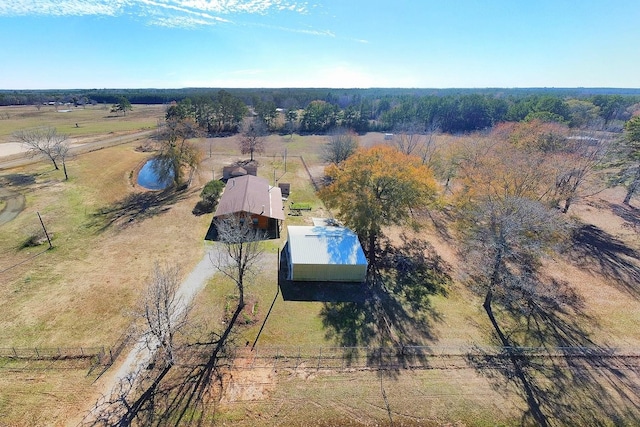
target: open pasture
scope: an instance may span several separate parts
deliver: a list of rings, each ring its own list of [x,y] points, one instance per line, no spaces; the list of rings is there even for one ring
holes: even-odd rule
[[[69,162],[70,180],[44,162],[0,172],[0,185],[25,196],[25,209],[13,220],[0,226],[0,347],[28,347],[115,346],[130,326],[132,310],[155,261],[178,263],[184,276],[201,259],[211,215],[193,215],[202,186],[232,161],[241,159],[235,138],[198,139],[204,159],[193,185],[183,192],[148,192],[134,185],[135,170],[153,154],[135,151],[136,144],[125,144],[77,156]],[[533,425],[520,379],[494,358],[468,358],[459,353],[474,346],[490,348],[496,344],[480,298],[455,280],[446,295],[431,296],[428,306],[417,312],[398,312],[393,326],[414,332],[412,338],[436,352],[452,352],[458,357],[428,359],[421,371],[387,370],[379,374],[370,363],[363,369],[346,369],[343,361],[331,362],[340,368],[326,369],[317,350],[345,345],[375,348],[378,337],[359,333],[379,327],[368,305],[342,301],[285,299],[278,289],[277,261],[284,239],[266,243],[261,272],[247,289],[255,313],[233,335],[239,345],[256,342],[257,354],[271,354],[273,358],[232,365],[222,405],[212,405],[202,419],[245,425],[265,425],[278,418],[285,425],[307,425],[311,417],[320,424],[381,425],[394,421],[394,425]],[[600,264],[580,264],[570,257],[547,261],[548,274],[568,282],[581,298],[580,317],[572,318],[559,314],[556,326],[571,331],[574,342],[619,349],[627,355],[640,349],[640,297],[610,273],[621,265],[631,277],[638,277],[637,209],[620,207],[621,190],[615,188],[574,206],[576,218],[596,226],[629,250],[623,254],[610,251]],[[24,365],[0,359],[0,425],[74,425],[102,391],[84,366]],[[639,419],[637,396],[624,398],[611,389],[638,390],[638,363],[614,364],[530,364],[523,369],[544,410],[557,410],[553,417],[562,417],[569,407],[595,414],[606,405],[613,409],[600,415],[616,426],[614,415],[632,422]],[[258,157],[260,175],[269,180],[292,183],[291,201],[310,204],[314,210],[301,216],[287,216],[286,224],[307,224],[312,216],[331,215],[316,196],[309,174],[320,178],[323,167],[320,157],[324,136],[269,136],[264,155]],[[70,114],[19,106],[13,119],[0,119],[0,137],[5,138],[16,129],[44,124],[63,127],[63,117],[87,117],[85,122],[78,121],[77,136],[99,138],[114,132],[154,127],[162,108],[137,106],[125,117],[104,117],[112,114],[98,106]],[[196,300],[188,340],[222,330],[234,290],[230,283],[214,276]],[[460,263],[455,248],[429,224],[421,233],[453,269]],[[31,236],[39,233],[38,211],[52,235],[54,248],[24,246]],[[277,354],[287,347],[290,356],[314,349],[305,363],[285,366]],[[367,134],[362,144],[382,143],[382,134]],[[391,239],[398,239],[401,230],[387,230]],[[42,114],[38,121],[30,113]]]
[[[75,139],[83,139],[139,130],[151,129],[156,127],[158,120],[163,118],[165,106],[161,105],[136,105],[124,116],[120,113],[110,112],[111,105],[102,105],[89,105],[82,107],[77,107],[64,105],[56,106],[44,105],[39,108],[32,106],[18,106],[0,107],[0,144],[13,141],[11,136],[14,132],[24,129],[47,126],[55,127],[60,134],[66,134]]]

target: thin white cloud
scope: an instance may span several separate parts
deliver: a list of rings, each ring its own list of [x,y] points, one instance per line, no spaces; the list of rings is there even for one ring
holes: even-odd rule
[[[128,0],[22,0],[5,0],[0,3],[0,16],[26,16],[31,15],[70,16],[93,15],[101,15],[114,16],[120,14],[132,2]]]
[[[14,16],[86,16],[90,15],[105,16],[124,16],[151,17],[148,24],[166,26],[181,26],[191,27],[199,25],[209,25],[221,22],[232,22],[221,15],[257,14],[264,15],[269,13],[286,11],[300,14],[307,13],[307,2],[295,0],[120,0],[1,0],[0,5],[0,16],[9,17]]]
[[[301,13],[307,13],[307,3],[303,2],[299,3],[291,0],[173,0],[177,3],[180,3],[182,6],[212,12],[223,14],[240,13],[259,14],[263,14],[273,10],[277,11],[286,10]]]
[[[329,30],[317,30],[313,29],[297,28],[278,26],[269,25],[263,24],[249,24],[255,27],[259,27],[267,29],[302,34],[335,38],[335,34]]]
[[[144,21],[147,25],[171,28],[184,28],[191,29],[221,24],[241,23],[243,15],[266,15],[270,13],[285,13],[306,14],[317,6],[304,0],[0,0],[0,17],[25,16],[108,16],[112,17],[129,16]],[[252,23],[243,24],[273,30],[319,37],[337,38],[336,33],[326,29],[302,28]],[[354,39],[343,39],[359,43],[369,43],[365,40]]]
[[[363,44],[369,44],[369,41],[365,39],[361,39],[345,37],[340,37],[336,35],[333,31],[327,30],[320,30],[304,28],[299,28],[269,25],[252,23],[247,25],[273,30],[288,32],[292,33],[309,35],[323,37],[335,38],[341,40]]]
[[[150,26],[151,25],[162,27],[171,28],[195,28],[204,26],[211,25],[211,21],[200,19],[193,17],[188,17],[184,16],[182,17],[166,17],[150,18],[148,22]]]
[[[194,27],[204,25],[210,25],[213,23],[229,23],[229,20],[203,12],[197,9],[192,9],[160,1],[144,0],[138,0],[142,3],[149,7],[147,13],[152,16],[156,16],[160,14],[169,14],[169,16],[165,16],[161,18],[151,19],[150,24],[156,24],[163,26],[181,27],[179,26]],[[178,15],[171,15],[172,11]],[[167,26],[166,23],[173,23]],[[185,25],[178,25],[182,23]]]

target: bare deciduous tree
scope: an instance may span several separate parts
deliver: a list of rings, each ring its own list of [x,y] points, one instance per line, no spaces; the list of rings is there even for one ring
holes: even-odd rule
[[[241,309],[244,305],[244,294],[245,286],[258,271],[258,263],[263,253],[263,249],[260,241],[265,239],[265,233],[260,230],[255,229],[250,215],[232,215],[216,220],[218,239],[223,244],[224,250],[219,251],[217,258],[212,259],[214,266],[223,274],[234,282],[238,290],[239,297],[238,304]]]
[[[421,131],[420,126],[415,123],[400,124],[395,128],[394,133],[393,144],[398,150],[407,155],[415,154],[416,150],[423,145],[423,143],[425,136]]]
[[[333,131],[329,136],[327,144],[323,148],[322,159],[329,163],[339,164],[345,160],[353,154],[359,146],[357,134],[355,132],[345,129],[340,128]]]
[[[420,157],[424,164],[430,165],[433,156],[435,152],[435,136],[439,129],[438,122],[434,120],[427,128],[420,124],[414,122],[401,124],[396,127],[394,131],[393,145],[400,151],[407,155],[415,155]]]
[[[558,212],[537,201],[516,196],[486,198],[481,201],[462,224],[464,269],[468,275],[467,282],[484,297],[483,307],[501,344],[513,367],[513,375],[520,381],[531,414],[537,425],[548,426],[547,419],[541,409],[541,405],[533,381],[528,377],[520,359],[510,350],[519,343],[509,328],[510,321],[498,322],[510,313],[516,318],[525,318],[539,326],[534,316],[547,310],[562,311],[568,302],[575,299],[575,295],[560,282],[544,280],[540,273],[541,257],[550,253],[554,246],[564,235],[568,228]],[[499,305],[504,309],[496,313],[493,305]],[[535,335],[539,330],[530,332]]]
[[[54,153],[56,158],[62,162],[63,170],[65,176],[65,180],[68,180],[68,174],[67,169],[66,162],[70,155],[70,146],[67,141],[62,141],[64,142],[59,143],[54,146]]]
[[[250,154],[250,161],[254,161],[254,153],[262,153],[265,151],[264,142],[265,138],[268,133],[266,124],[261,118],[253,118],[244,122],[241,131],[239,143],[240,149],[242,154]]]
[[[50,127],[42,127],[40,128],[28,129],[16,131],[13,136],[16,140],[24,145],[31,156],[43,155],[51,161],[55,169],[59,171],[58,162],[61,151],[68,153],[68,135],[57,133],[56,128]]]
[[[183,300],[177,294],[179,286],[179,268],[175,266],[162,266],[156,262],[146,290],[140,302],[139,308],[133,315],[144,324],[142,335],[145,339],[148,347],[152,351],[158,348],[162,348],[166,366],[172,366],[175,361],[175,348],[174,337],[187,325],[187,317],[191,307],[189,302]]]
[[[568,225],[558,217],[557,212],[546,207],[543,203],[525,198],[508,196],[503,198],[487,198],[468,211],[461,228],[463,237],[463,253],[466,271],[473,286],[484,295],[483,306],[503,345],[509,345],[508,340],[503,335],[494,315],[493,302],[513,305],[515,300],[524,307],[544,292],[546,298],[552,297],[550,288],[537,287],[534,274],[542,257],[549,252],[553,245],[563,238],[568,230]]]
[[[603,163],[607,153],[607,148],[601,139],[586,135],[588,136],[576,136],[568,139],[565,148],[552,156],[553,168],[556,172],[555,187],[555,198],[564,205],[561,209],[562,213],[567,213],[572,203],[580,198],[595,194],[603,189],[602,181],[595,179],[596,172]]]

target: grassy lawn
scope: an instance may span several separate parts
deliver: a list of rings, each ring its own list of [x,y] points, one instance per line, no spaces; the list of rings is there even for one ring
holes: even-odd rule
[[[83,108],[60,106],[57,111],[53,106],[42,106],[39,111],[35,106],[16,106],[0,108],[0,143],[13,141],[11,135],[19,130],[45,126],[55,127],[60,134],[66,134],[73,138],[80,137],[90,137],[99,135],[155,128],[157,124],[157,120],[162,117],[165,107],[160,105],[147,106],[143,105],[134,105],[132,111],[128,112],[126,116],[118,115],[110,112],[110,106],[96,105]]]
[[[377,372],[346,372],[338,373],[324,372],[310,373],[302,369],[296,372],[281,370],[274,374],[277,384],[268,401],[248,401],[222,405],[218,415],[218,422],[242,426],[256,426],[270,420],[278,420],[280,425],[295,426],[315,425],[320,426],[347,425],[390,425],[390,417],[393,425],[410,426],[433,426],[452,425],[485,427],[500,425],[517,425],[519,409],[502,399],[499,392],[490,388],[483,378],[468,373],[450,372],[446,375],[440,370],[402,372],[391,377]],[[386,402],[382,394],[382,388],[385,392]]]
[[[185,192],[152,197],[131,183],[133,172],[152,154],[136,152],[132,143],[77,156],[68,163],[70,180],[44,162],[1,173],[0,183],[26,196],[26,208],[16,219],[0,227],[0,347],[38,347],[113,346],[129,325],[131,310],[156,260],[179,263],[185,276],[202,257],[210,215],[195,216],[192,212],[202,187],[214,175],[219,177],[223,166],[241,158],[235,137],[198,140],[205,157],[193,187]],[[246,387],[263,387],[261,398],[227,398],[208,417],[237,425],[305,425],[314,420],[317,425],[385,425],[391,417],[395,425],[519,425],[528,408],[520,384],[499,370],[488,370],[461,357],[455,360],[435,359],[427,369],[378,372],[367,370],[331,371],[301,365],[296,369],[272,367],[231,372],[238,382],[247,371]],[[280,347],[315,349],[339,346],[349,335],[372,325],[363,308],[352,303],[285,300],[278,290],[277,259],[287,237],[284,232],[281,239],[265,242],[261,270],[246,289],[254,316],[237,328],[233,338],[239,346],[257,341],[257,352]],[[98,391],[85,366],[46,365],[18,366],[15,361],[0,359],[0,425],[64,425],[90,404]],[[403,326],[426,346],[444,351],[492,344],[495,340],[480,297],[456,281],[456,252],[429,227],[420,234],[430,240],[454,270],[454,281],[446,295],[431,295],[428,304],[394,324],[394,328]],[[586,271],[564,260],[549,262],[550,275],[569,282],[582,297],[584,316],[573,318],[567,313],[565,323],[598,345],[638,348],[640,344],[640,301],[596,271]],[[286,225],[311,224],[311,218],[332,216],[317,197],[300,155],[315,177],[323,171],[319,158],[324,137],[269,136],[264,155],[258,156],[259,175],[271,181],[291,183],[291,196],[285,203]],[[0,142],[17,129],[46,123],[90,137],[105,132],[141,129],[155,125],[159,109],[142,114],[143,107],[136,106],[126,117],[112,118],[99,106],[65,113],[27,107],[8,111],[11,118],[0,120]],[[188,339],[224,330],[235,291],[233,284],[215,275],[196,300]],[[593,408],[595,396],[605,403],[623,406],[624,402],[608,398],[606,382],[601,379],[580,383],[578,374],[565,366],[556,370],[568,379],[554,390],[545,370],[526,367],[528,377],[550,400],[576,392],[576,400],[585,399],[584,408]],[[46,245],[22,248],[22,243],[41,230],[37,211],[53,237],[54,250],[46,250]],[[309,204],[311,210],[292,217],[287,206],[292,202]],[[638,251],[637,235],[623,236],[626,244]],[[633,384],[634,376],[623,369],[613,384],[625,377]],[[328,313],[352,313],[353,319],[332,318]],[[359,339],[358,344],[375,346],[377,341]],[[422,331],[408,324],[418,320]],[[390,236],[397,237],[397,230],[389,230]],[[63,117],[74,119],[65,125]],[[283,153],[287,151],[286,172]]]
[[[74,177],[70,182],[62,183],[56,180],[53,172],[43,172],[35,183],[42,187],[27,198],[27,208],[17,219],[0,228],[0,243],[8,252],[7,262],[17,263],[37,253],[37,257],[6,272],[1,307],[5,314],[0,323],[6,332],[1,346],[44,346],[111,345],[130,322],[125,310],[133,301],[155,259],[175,259],[189,269],[202,251],[201,237],[206,230],[206,219],[195,217],[189,213],[198,196],[191,192],[186,193],[167,206],[167,212],[145,219],[145,212],[114,212],[114,217],[99,214],[100,209],[111,206],[134,189],[127,182],[126,170],[132,169],[143,157],[127,146],[84,156],[72,166]],[[54,249],[42,253],[43,247],[12,251],[28,234],[38,232],[39,223],[35,212],[39,212],[53,238]],[[100,166],[98,174],[81,164],[84,160]],[[190,227],[184,230],[172,223],[177,217]],[[116,215],[124,215],[123,222],[111,222]],[[100,185],[112,183],[101,192]]]
[[[0,227],[0,309],[3,315],[0,321],[0,347],[70,347],[113,346],[131,322],[130,312],[156,260],[176,260],[186,275],[200,259],[203,252],[203,239],[211,218],[194,216],[191,212],[197,201],[201,183],[197,180],[193,189],[163,200],[160,206],[134,210],[121,208],[123,200],[142,194],[130,181],[131,172],[150,155],[136,152],[132,145],[124,145],[81,155],[67,163],[71,180],[64,182],[62,171],[54,171],[46,162],[2,172],[0,184],[26,196],[26,207],[18,217]],[[3,363],[0,390],[0,420],[11,425],[49,425],[62,423],[85,407],[94,392],[86,368],[58,370],[58,364],[54,363],[48,368],[39,368],[30,375]],[[47,245],[21,249],[22,243],[32,235],[42,232],[36,212],[41,214],[55,248],[46,251]],[[147,115],[129,123],[128,128],[137,129],[156,122],[157,118]],[[25,376],[35,376],[37,380],[24,380]]]

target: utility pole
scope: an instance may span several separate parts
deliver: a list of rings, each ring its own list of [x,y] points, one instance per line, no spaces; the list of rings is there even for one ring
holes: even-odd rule
[[[38,211],[37,214],[43,229],[49,245],[49,249],[51,249],[53,248],[52,243],[50,239],[50,237],[46,229],[43,221]]]

